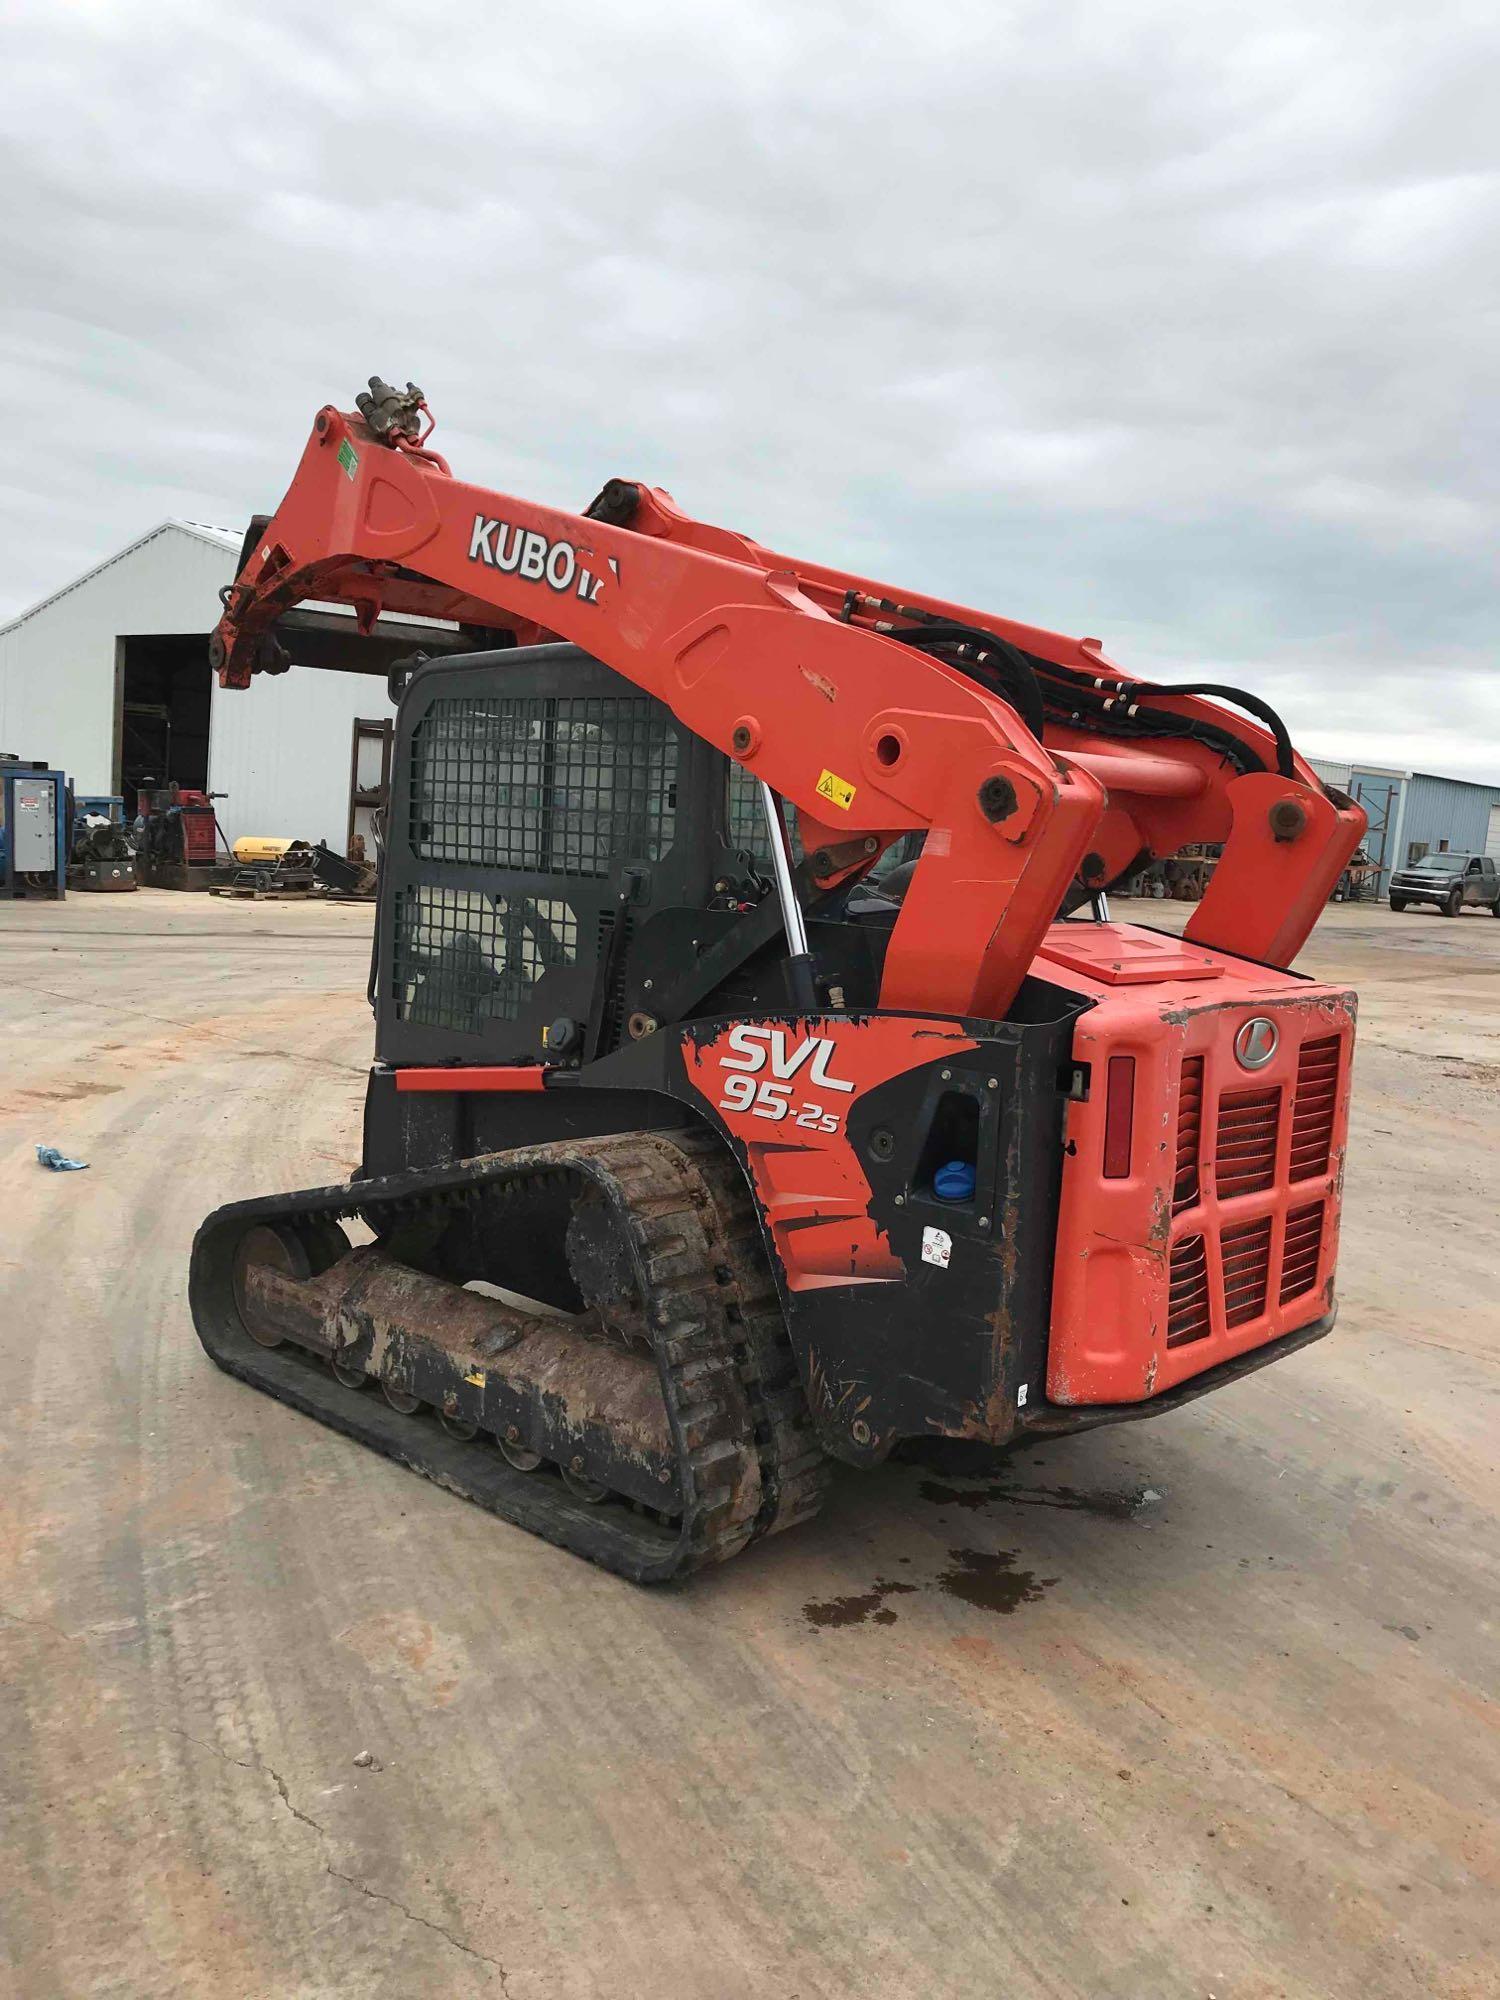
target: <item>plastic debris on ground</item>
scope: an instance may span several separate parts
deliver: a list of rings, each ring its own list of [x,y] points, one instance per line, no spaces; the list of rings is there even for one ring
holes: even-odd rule
[[[57,1147],[39,1144],[36,1147],[37,1159],[42,1166],[57,1172],[86,1170],[88,1163],[65,1157]]]

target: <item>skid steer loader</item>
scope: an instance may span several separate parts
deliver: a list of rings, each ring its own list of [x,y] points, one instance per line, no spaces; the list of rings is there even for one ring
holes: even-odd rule
[[[426,400],[373,379],[352,413],[323,408],[278,513],[253,522],[211,651],[224,688],[285,667],[276,620],[304,598],[352,605],[349,666],[383,610],[456,622],[473,650],[412,665],[400,697],[370,990],[376,1025],[359,1174],[348,1184],[234,1202],[198,1230],[189,1287],[199,1337],[220,1367],[535,1533],[639,1582],[681,1577],[817,1510],[830,1458],[875,1467],[906,1439],[962,1439],[989,1447],[1170,1410],[1329,1331],[1352,1054],[1353,997],[1288,969],[1365,828],[1360,809],[1319,782],[1267,705],[1230,687],[1150,684],[1111,664],[1099,644],[836,572],[685,517],[662,490],[614,479],[580,515],[460,483],[432,447]],[[1109,920],[1109,886],[1191,841],[1223,850],[1182,937]]]

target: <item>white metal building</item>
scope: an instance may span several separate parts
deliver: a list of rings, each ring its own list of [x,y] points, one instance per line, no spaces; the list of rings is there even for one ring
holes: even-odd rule
[[[301,608],[278,625],[278,634],[297,663],[281,676],[258,675],[248,691],[221,691],[208,667],[206,643],[220,615],[219,592],[234,577],[243,536],[238,531],[173,518],[0,628],[0,750],[65,771],[78,794],[123,794],[128,814],[146,778],[227,794],[215,806],[228,840],[251,834],[322,840],[341,854],[366,817],[350,798],[354,778],[370,790],[393,715],[384,676],[387,665],[404,650],[445,650],[457,641],[453,630],[418,620],[383,621],[367,647],[373,672],[345,672],[319,663],[348,632],[348,614],[335,607]]]
[[[1321,780],[1337,789],[1347,793],[1352,779],[1352,765],[1348,762],[1312,756],[1305,759]]]

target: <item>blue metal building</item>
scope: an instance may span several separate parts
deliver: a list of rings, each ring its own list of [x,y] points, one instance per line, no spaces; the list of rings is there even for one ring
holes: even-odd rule
[[[1500,786],[1355,763],[1351,767],[1347,790],[1364,807],[1370,822],[1366,845],[1371,858],[1380,862],[1379,892],[1385,893],[1393,868],[1408,865],[1427,852],[1447,851],[1489,854],[1500,860]]]

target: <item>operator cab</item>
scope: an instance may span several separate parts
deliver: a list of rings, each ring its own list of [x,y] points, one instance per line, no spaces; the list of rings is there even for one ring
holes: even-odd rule
[[[385,1063],[591,1061],[671,1020],[771,1013],[795,1008],[762,788],[750,773],[693,734],[661,703],[572,644],[552,644],[427,661],[406,684],[397,725],[378,939],[377,1054]],[[884,953],[924,836],[916,834],[890,848],[880,875],[823,893],[801,882],[809,939],[823,983],[843,1010],[876,1006]],[[794,826],[786,827],[792,860],[803,860]]]

